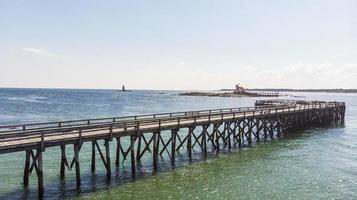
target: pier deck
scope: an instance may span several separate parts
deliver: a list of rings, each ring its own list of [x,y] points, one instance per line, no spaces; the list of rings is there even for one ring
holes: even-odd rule
[[[92,171],[95,171],[95,159],[97,150],[106,168],[108,179],[111,175],[111,165],[109,147],[112,141],[116,138],[116,158],[115,163],[118,167],[121,156],[124,161],[130,156],[132,168],[132,175],[135,176],[135,165],[146,152],[152,154],[154,170],[156,169],[158,156],[166,152],[169,156],[174,167],[175,163],[175,152],[185,147],[191,157],[192,149],[195,145],[200,147],[203,153],[207,155],[208,144],[217,151],[221,148],[230,148],[233,144],[238,146],[269,138],[278,137],[282,134],[286,134],[289,130],[302,129],[312,126],[324,125],[344,122],[345,104],[340,102],[271,100],[259,100],[254,107],[231,108],[156,114],[109,118],[92,119],[26,124],[0,126],[0,154],[22,151],[26,152],[26,159],[24,167],[24,187],[29,185],[29,176],[34,169],[37,173],[39,194],[42,195],[44,190],[43,181],[42,153],[46,148],[58,146],[61,150],[61,161],[60,172],[62,179],[65,174],[65,169],[75,167],[76,173],[77,185],[80,185],[80,174],[79,155],[82,144],[86,142],[92,142]],[[74,157],[69,164],[66,155],[66,145],[74,145]],[[122,137],[130,139],[130,145],[128,149],[124,149],[120,141]],[[105,151],[102,151],[97,141],[104,140]],[[164,138],[162,134],[171,133]]]

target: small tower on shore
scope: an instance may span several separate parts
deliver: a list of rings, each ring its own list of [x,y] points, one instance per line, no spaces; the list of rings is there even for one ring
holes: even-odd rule
[[[124,84],[122,87],[122,91],[126,91],[125,86]]]

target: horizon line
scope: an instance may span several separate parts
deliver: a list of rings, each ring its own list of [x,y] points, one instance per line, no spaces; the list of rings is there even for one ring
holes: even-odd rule
[[[0,86],[0,89],[54,89],[83,90],[121,90],[121,88],[85,88],[65,87],[4,87]],[[274,88],[268,87],[270,88],[246,88],[244,89],[251,90],[357,90],[357,88]],[[142,88],[127,88],[127,90],[161,90],[180,91],[215,91],[215,90],[219,91],[224,90],[234,90],[234,88],[230,88],[210,89],[164,89],[156,88],[158,89]]]

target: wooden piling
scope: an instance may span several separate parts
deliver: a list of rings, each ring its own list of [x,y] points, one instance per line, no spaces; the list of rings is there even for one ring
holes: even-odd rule
[[[64,179],[65,175],[65,171],[66,159],[66,155],[65,151],[67,150],[65,150],[66,146],[64,145],[62,145],[60,146],[61,150],[61,161],[60,174],[60,178],[63,179]]]
[[[30,151],[28,150],[24,151],[26,152],[25,163],[24,172],[23,181],[24,187],[28,187],[29,183],[29,178],[30,162]]]
[[[109,139],[106,139],[105,142],[106,158],[106,163],[107,177],[110,178],[111,178],[111,165],[110,152],[110,148]]]
[[[218,153],[220,149],[219,134],[219,126],[221,125],[217,124],[214,124],[214,130],[215,128],[214,134],[216,141],[215,140],[216,144],[216,149]]]
[[[202,126],[203,131],[202,131],[201,135],[202,133],[202,138],[203,148],[204,156],[207,157],[207,144],[206,135],[208,127],[209,126]]]
[[[37,157],[37,167],[38,167],[37,171],[38,181],[38,193],[40,197],[42,197],[44,192],[44,188],[43,175],[43,160],[42,153],[41,149],[37,149],[38,159]],[[32,161],[35,162],[36,162],[36,161]]]
[[[171,151],[171,161],[172,161],[171,163],[174,168],[175,164],[175,160],[176,144],[176,137],[177,131],[178,130],[174,129],[172,130],[171,131],[171,145],[172,143],[171,148],[172,146]]]
[[[252,137],[252,119],[248,119],[248,123],[247,121],[248,125],[248,144],[251,145],[253,140]]]
[[[141,149],[141,145],[142,135],[140,134],[137,135],[138,139],[137,151],[136,156],[137,154],[136,159],[138,162],[140,159]]]
[[[76,179],[77,186],[80,186],[81,184],[80,171],[79,156],[79,144],[74,144],[74,153],[75,163]]]
[[[154,171],[156,171],[158,166],[157,163],[158,165],[157,161],[158,163],[158,152],[159,154],[158,145],[159,141],[158,138],[158,134],[159,133],[155,132],[153,134],[153,152],[152,150],[153,158],[153,167]]]
[[[92,147],[91,162],[91,172],[94,173],[96,168],[96,149],[95,151],[96,147],[96,142],[94,141],[92,141]]]
[[[193,157],[192,156],[192,136],[194,128],[190,127],[188,131],[187,145],[187,149],[189,158]]]
[[[131,164],[132,176],[135,177],[136,175],[135,157],[134,142],[134,137],[136,136],[131,135],[130,138],[130,146],[131,160]]]
[[[117,141],[116,148],[116,160],[115,164],[116,162],[116,167],[119,167],[120,161],[120,156],[121,144],[120,137],[117,137],[116,140]]]

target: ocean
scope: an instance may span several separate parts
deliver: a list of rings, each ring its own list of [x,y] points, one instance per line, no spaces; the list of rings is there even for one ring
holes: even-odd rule
[[[269,142],[256,144],[248,148],[239,148],[216,153],[212,151],[205,160],[199,150],[193,152],[193,156],[190,160],[184,152],[178,154],[175,170],[171,168],[169,160],[164,155],[160,160],[158,172],[152,172],[151,156],[144,157],[137,171],[138,175],[135,179],[131,178],[130,160],[123,162],[117,170],[112,159],[112,179],[108,182],[105,169],[101,162],[97,161],[97,170],[95,174],[90,173],[90,143],[84,145],[80,153],[82,185],[77,189],[74,171],[66,172],[66,179],[61,181],[59,175],[60,151],[59,147],[48,148],[44,153],[44,180],[45,190],[44,199],[207,199],[357,199],[357,94],[313,93],[288,93],[305,100],[344,101],[347,107],[345,125],[314,128],[291,133],[281,138]],[[41,89],[0,89],[0,125],[35,122],[120,116],[142,114],[234,107],[252,106],[257,98],[194,97],[178,95],[181,91],[163,91],[135,90],[127,92],[112,90]],[[0,199],[30,199],[37,198],[37,180],[34,172],[30,179],[30,187],[24,190],[22,181],[25,152],[0,155]],[[73,156],[73,146],[67,146],[68,157]],[[114,144],[111,153],[114,158]],[[282,97],[292,99],[293,97]]]

